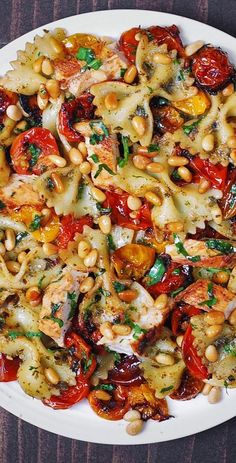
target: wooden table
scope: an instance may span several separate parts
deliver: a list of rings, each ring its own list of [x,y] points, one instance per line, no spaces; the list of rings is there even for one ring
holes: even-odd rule
[[[99,445],[81,442],[62,437],[46,432],[26,423],[2,409],[0,413],[1,432],[0,437],[0,463],[7,463],[44,463],[49,462],[86,463],[122,463],[126,462],[133,463],[155,462],[160,463],[236,463],[236,418],[211,430],[192,436],[170,442],[150,445],[124,447]],[[91,11],[120,8],[134,8],[149,9],[183,15],[210,24],[235,36],[236,0],[76,0],[0,0],[0,47],[32,29],[49,22],[68,16]]]

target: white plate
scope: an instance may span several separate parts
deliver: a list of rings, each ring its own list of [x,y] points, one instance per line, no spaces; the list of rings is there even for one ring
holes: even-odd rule
[[[146,424],[143,432],[135,437],[128,436],[125,431],[125,421],[111,422],[98,418],[92,411],[85,401],[68,410],[55,411],[42,405],[40,401],[32,399],[24,394],[17,383],[0,383],[0,405],[8,411],[30,423],[49,431],[71,438],[98,443],[113,444],[143,444],[166,441],[197,433],[217,425],[235,416],[236,390],[229,391],[228,395],[224,392],[223,400],[215,405],[210,405],[205,397],[200,395],[195,399],[187,402],[169,401],[170,414],[176,417],[161,423],[150,421]],[[82,32],[87,32],[114,37],[118,37],[120,33],[134,26],[168,25],[175,24],[180,27],[183,42],[188,43],[200,39],[217,45],[228,51],[232,61],[236,64],[236,39],[222,32],[207,25],[185,18],[170,14],[141,10],[114,10],[110,11],[103,11],[75,16],[54,22],[24,35],[3,48],[0,52],[2,75],[9,67],[9,61],[16,59],[16,51],[24,47],[27,41],[31,41],[36,33],[42,33],[44,29],[52,29],[56,27],[65,27],[69,33]]]

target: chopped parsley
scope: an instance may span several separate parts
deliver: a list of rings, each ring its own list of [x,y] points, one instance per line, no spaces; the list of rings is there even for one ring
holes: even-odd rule
[[[209,299],[202,302],[198,305],[202,305],[200,306],[206,305],[210,308],[217,303],[217,298],[214,296],[213,291],[213,284],[211,281],[208,285],[208,287],[207,291]]]
[[[29,143],[28,148],[30,152],[31,156],[31,160],[30,158],[29,163],[30,167],[31,167],[35,166],[37,162],[41,152],[41,149],[36,145],[32,143]]]
[[[83,68],[88,68],[92,69],[91,68],[95,70],[98,70],[102,65],[102,61],[99,59],[94,59],[94,60],[87,64],[88,65]]]
[[[107,237],[107,241],[109,249],[114,251],[116,250],[116,246],[114,242],[113,238],[111,234],[108,234]]]
[[[45,280],[45,275],[44,275],[39,279],[38,283],[38,287],[41,291],[42,289],[42,285],[44,278]]]
[[[60,309],[61,305],[61,303],[52,303],[51,306],[51,314],[54,315],[55,315],[56,312]]]
[[[185,77],[184,73],[182,69],[181,70],[180,68],[179,73],[177,77],[178,80],[181,81],[185,81]]]
[[[175,233],[173,234],[174,238],[174,241],[178,254],[181,254],[189,260],[193,262],[197,262],[201,260],[200,256],[190,256],[184,246],[182,241],[180,240],[179,236]]]
[[[130,318],[129,314],[126,311],[125,316],[125,320],[124,322],[133,329],[133,337],[136,341],[139,337],[139,335],[147,333],[147,330],[142,328],[136,323],[133,322]]]
[[[122,77],[123,78],[125,74],[125,73],[127,70],[127,68],[121,68],[120,71],[120,77]]]
[[[136,114],[139,116],[146,117],[147,115],[144,107],[139,105],[138,105],[136,109]]]
[[[181,271],[179,268],[177,268],[173,270],[172,275],[180,275]]]
[[[98,144],[102,141],[103,141],[104,136],[101,134],[94,134],[90,136],[90,144],[94,145]]]
[[[124,137],[122,134],[121,139],[123,150],[123,157],[120,157],[118,160],[118,166],[122,168],[128,163],[130,153],[129,150],[129,138],[125,136]]]
[[[43,319],[46,319],[51,320],[59,325],[60,329],[64,324],[63,321],[60,319],[52,315],[50,316],[44,316]]]
[[[112,391],[115,389],[115,386],[111,384],[99,384],[93,388],[96,390],[99,389],[99,390]]]
[[[176,58],[176,59],[173,60],[173,64],[175,65],[179,65],[180,64],[180,60]]]
[[[152,87],[148,86],[147,87],[148,89],[150,94],[152,94],[154,91]]]
[[[235,357],[236,357],[236,346],[235,342],[231,342],[233,343],[226,344],[223,349],[225,353],[229,354]]]
[[[97,292],[101,294],[106,298],[110,296],[111,296],[111,295],[110,291],[106,290],[102,288],[99,288]]]
[[[2,201],[0,199],[0,210],[2,210],[6,208],[6,204]]]
[[[69,319],[73,318],[74,315],[77,307],[77,303],[78,297],[75,291],[71,292],[73,293],[68,292],[68,295],[67,295],[70,302],[70,306],[71,306],[70,312],[68,318]]]
[[[116,174],[105,164],[99,164],[98,169],[95,174],[94,177],[95,178],[97,178],[99,176],[103,169],[107,171],[109,174],[114,175]]]
[[[147,275],[147,286],[150,286],[155,284],[161,281],[164,274],[166,270],[162,259],[158,257],[155,262],[153,266]]]
[[[154,40],[155,37],[154,36],[149,30],[147,30],[145,31],[148,38],[148,41],[150,41]]]
[[[22,240],[23,239],[27,236],[28,236],[28,232],[19,232],[16,236],[16,243],[19,244]]]
[[[167,392],[173,389],[174,386],[172,385],[161,389],[160,392],[163,393]]]
[[[31,231],[35,231],[39,229],[41,226],[41,220],[42,216],[41,216],[37,214],[36,214],[33,220],[29,226],[29,227]]]
[[[160,150],[160,149],[159,145],[155,144],[150,144],[148,147],[148,152],[150,153],[155,152]]]
[[[93,154],[89,157],[96,163],[100,162],[99,161],[99,159],[97,155],[95,154]]]
[[[101,60],[96,58],[95,55],[94,51],[90,48],[82,47],[80,47],[76,55],[76,58],[79,60],[84,61],[87,63],[86,64],[83,68],[83,70],[90,69],[98,70],[101,66],[102,65],[102,61]]]
[[[92,364],[92,358],[86,359],[88,358],[84,358],[82,362],[83,372],[86,373],[87,373],[89,369]]]
[[[191,134],[192,131],[197,128],[197,127],[201,121],[202,119],[202,117],[198,119],[199,120],[193,122],[192,124],[186,125],[183,126],[183,130],[186,136],[187,135]]]
[[[219,251],[223,254],[229,254],[234,252],[234,248],[229,242],[217,239],[210,239],[206,241],[206,246],[210,249],[214,249]]]
[[[83,194],[85,186],[86,185],[82,182],[81,182],[78,187],[77,198],[77,200],[82,199]]]
[[[127,288],[127,286],[123,284],[118,281],[114,281],[116,282],[113,282],[113,286],[116,292],[119,293],[126,290]]]

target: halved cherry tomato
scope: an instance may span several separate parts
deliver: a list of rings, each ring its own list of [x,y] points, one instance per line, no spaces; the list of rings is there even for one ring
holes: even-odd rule
[[[108,375],[108,380],[115,384],[120,385],[126,386],[133,385],[138,385],[142,383],[143,379],[139,365],[140,365],[140,362],[136,356],[132,355],[133,356],[124,356],[117,364],[117,361],[115,365]]]
[[[67,390],[62,391],[59,396],[52,395],[49,399],[43,399],[43,404],[52,408],[56,410],[59,409],[67,409],[79,402],[83,399],[88,396],[89,392],[89,385],[85,379],[81,380],[81,378],[77,377],[75,386],[69,386]]]
[[[154,123],[154,133],[159,134],[163,134],[167,132],[173,133],[174,132],[182,126],[184,122],[184,120],[180,114],[174,107],[166,105],[161,107],[157,107],[154,102],[154,104],[151,104],[151,110],[153,115]]]
[[[114,391],[110,392],[111,398],[109,401],[102,401],[96,397],[96,391],[91,391],[88,397],[88,400],[91,407],[96,414],[101,417],[108,420],[112,420],[116,421],[122,419],[126,412],[129,410],[130,406],[127,399],[128,393],[124,390],[126,389],[119,386]]]
[[[191,281],[191,275],[190,270],[188,266],[181,266],[178,264],[171,261],[170,264],[167,260],[167,268],[165,273],[161,281],[155,284],[150,286],[146,286],[147,291],[154,297],[156,297],[161,293],[167,294],[180,288],[181,287],[185,287],[187,283]]]
[[[221,50],[222,49],[206,45],[199,50],[194,56],[192,62],[192,70],[193,74],[197,81],[197,83],[211,93],[219,90],[223,87],[227,85],[234,73],[234,69],[231,63],[229,62],[227,54]]]
[[[67,248],[69,242],[72,241],[75,237],[76,233],[82,233],[83,231],[83,227],[86,225],[92,227],[93,223],[93,219],[92,217],[87,215],[77,219],[71,214],[66,216],[62,217],[60,226],[60,230],[59,234],[57,238],[57,244],[60,249],[63,249]]]
[[[11,212],[11,217],[16,220],[24,223],[30,230],[34,238],[39,241],[44,243],[48,243],[54,241],[58,235],[60,231],[60,224],[59,217],[55,213],[53,209],[51,209],[51,217],[45,225],[40,227],[33,232],[32,227],[36,217],[37,216],[41,217],[41,208],[29,205],[25,205],[19,209]]]
[[[96,56],[104,45],[104,43],[97,37],[95,35],[83,33],[76,33],[74,34],[69,36],[64,39],[63,42],[65,46],[65,48],[68,53],[75,54],[81,46],[82,47],[90,48],[95,52]]]
[[[129,195],[126,193],[119,194],[112,191],[106,191],[106,199],[102,207],[111,209],[111,219],[113,223],[125,227],[135,230],[144,230],[152,226],[151,214],[151,210],[150,205],[145,201],[138,211],[136,218],[132,219],[129,215],[132,211],[128,208],[127,201]]]
[[[72,331],[66,332],[65,341],[65,345],[69,350],[69,352],[72,357],[72,366],[79,367],[75,369],[79,370],[78,378],[83,379],[88,379],[93,373],[96,367],[96,361],[95,357],[91,353],[91,346],[88,345],[81,336],[76,333]],[[80,361],[78,365],[75,365],[76,361]]]
[[[182,344],[182,352],[184,361],[186,366],[192,375],[197,378],[202,380],[207,379],[209,375],[206,366],[203,364],[201,359],[197,352],[197,350],[193,344],[194,340],[193,334],[192,333],[192,329],[191,325],[189,325],[184,335],[184,336]]]
[[[229,171],[228,176],[223,194],[223,196],[219,204],[223,214],[224,219],[228,220],[236,216],[236,168],[234,168]]]
[[[133,63],[135,62],[136,52],[138,44],[138,42],[135,38],[136,34],[140,32],[143,29],[136,27],[135,27],[123,33],[122,34],[119,41],[119,46],[120,48],[123,52],[128,60]]]
[[[188,304],[177,304],[172,313],[171,320],[171,325],[172,331],[175,336],[177,336],[187,330],[183,329],[183,324],[189,324],[190,319],[192,315],[197,315],[200,313],[200,309],[197,308]]]
[[[19,99],[21,106],[25,112],[26,113],[28,114],[27,121],[33,126],[40,126],[42,123],[42,112],[39,107],[37,103],[37,96],[35,95],[30,96],[26,95],[20,94]]]
[[[73,124],[81,120],[89,120],[93,119],[94,115],[94,107],[92,103],[94,97],[90,94],[86,93],[75,99],[71,101],[63,103],[60,110],[59,115],[59,132],[66,137],[69,142],[79,142],[84,139],[82,135],[73,127]]]
[[[146,421],[150,418],[154,420],[161,421],[165,420],[169,418],[168,407],[167,403],[165,399],[159,399],[155,397],[155,391],[151,389],[148,384],[144,383],[139,385],[133,385],[128,388],[128,401],[132,409],[138,410],[140,412],[142,420]]]
[[[204,114],[206,110],[210,107],[211,104],[209,99],[205,93],[201,90],[199,90],[197,94],[185,99],[176,101],[172,103],[173,106],[179,110],[189,115],[196,116],[194,117]]]
[[[134,278],[138,280],[144,276],[147,271],[151,268],[154,263],[155,257],[155,251],[153,248],[149,247],[139,244],[128,244],[116,250],[113,254],[111,258],[115,269],[119,278]]]
[[[7,382],[14,381],[17,379],[17,375],[18,369],[20,365],[20,359],[17,357],[13,358],[15,359],[9,360],[4,354],[0,354],[0,382]]]
[[[191,374],[189,370],[186,369],[183,375],[179,388],[171,394],[170,393],[170,398],[174,400],[189,400],[196,397],[202,389],[204,384],[202,380],[195,377]]]
[[[227,176],[228,168],[220,164],[214,165],[209,160],[202,159],[198,156],[194,156],[191,160],[189,164],[190,168],[198,174],[201,178],[205,178],[211,182],[212,188],[218,188],[216,189],[224,190],[226,182]]]
[[[14,170],[19,174],[31,174],[40,175],[48,169],[54,167],[54,165],[48,158],[49,155],[60,155],[56,140],[49,130],[45,128],[35,127],[24,132],[16,137],[11,146],[10,154]]]
[[[4,122],[3,121],[3,118],[6,112],[6,110],[9,105],[16,104],[17,100],[17,95],[14,93],[10,91],[0,88],[0,123]]]

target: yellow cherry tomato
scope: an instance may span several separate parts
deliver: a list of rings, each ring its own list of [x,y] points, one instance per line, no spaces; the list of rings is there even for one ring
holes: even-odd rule
[[[76,33],[64,39],[63,43],[64,43],[66,49],[69,53],[74,54],[77,52],[80,47],[90,48],[94,51],[96,55],[99,54],[103,45],[102,41],[95,36],[91,34],[80,33]]]
[[[31,232],[33,237],[37,240],[41,242],[46,243],[54,241],[58,235],[60,230],[60,222],[58,217],[53,210],[50,220],[43,226],[33,231],[34,223],[37,227],[37,216],[41,218],[41,211],[32,206],[26,205],[20,208],[20,209],[16,211],[12,211],[11,216],[14,220],[24,223],[28,228]]]
[[[40,227],[37,231],[32,232],[33,237],[37,240],[44,243],[48,243],[54,241],[57,237],[59,233],[60,229],[60,222],[58,217],[54,214],[53,214],[51,219],[50,219],[44,227]]]
[[[38,210],[33,206],[27,205],[25,205],[20,208],[20,209],[12,211],[10,214],[12,218],[13,219],[17,221],[22,222],[28,227],[29,227],[33,220],[36,215],[41,215],[41,212]]]
[[[183,112],[192,116],[198,116],[204,114],[206,110],[210,107],[210,101],[204,92],[200,90],[197,94],[193,96],[186,99],[173,102],[173,106],[179,110]]]

